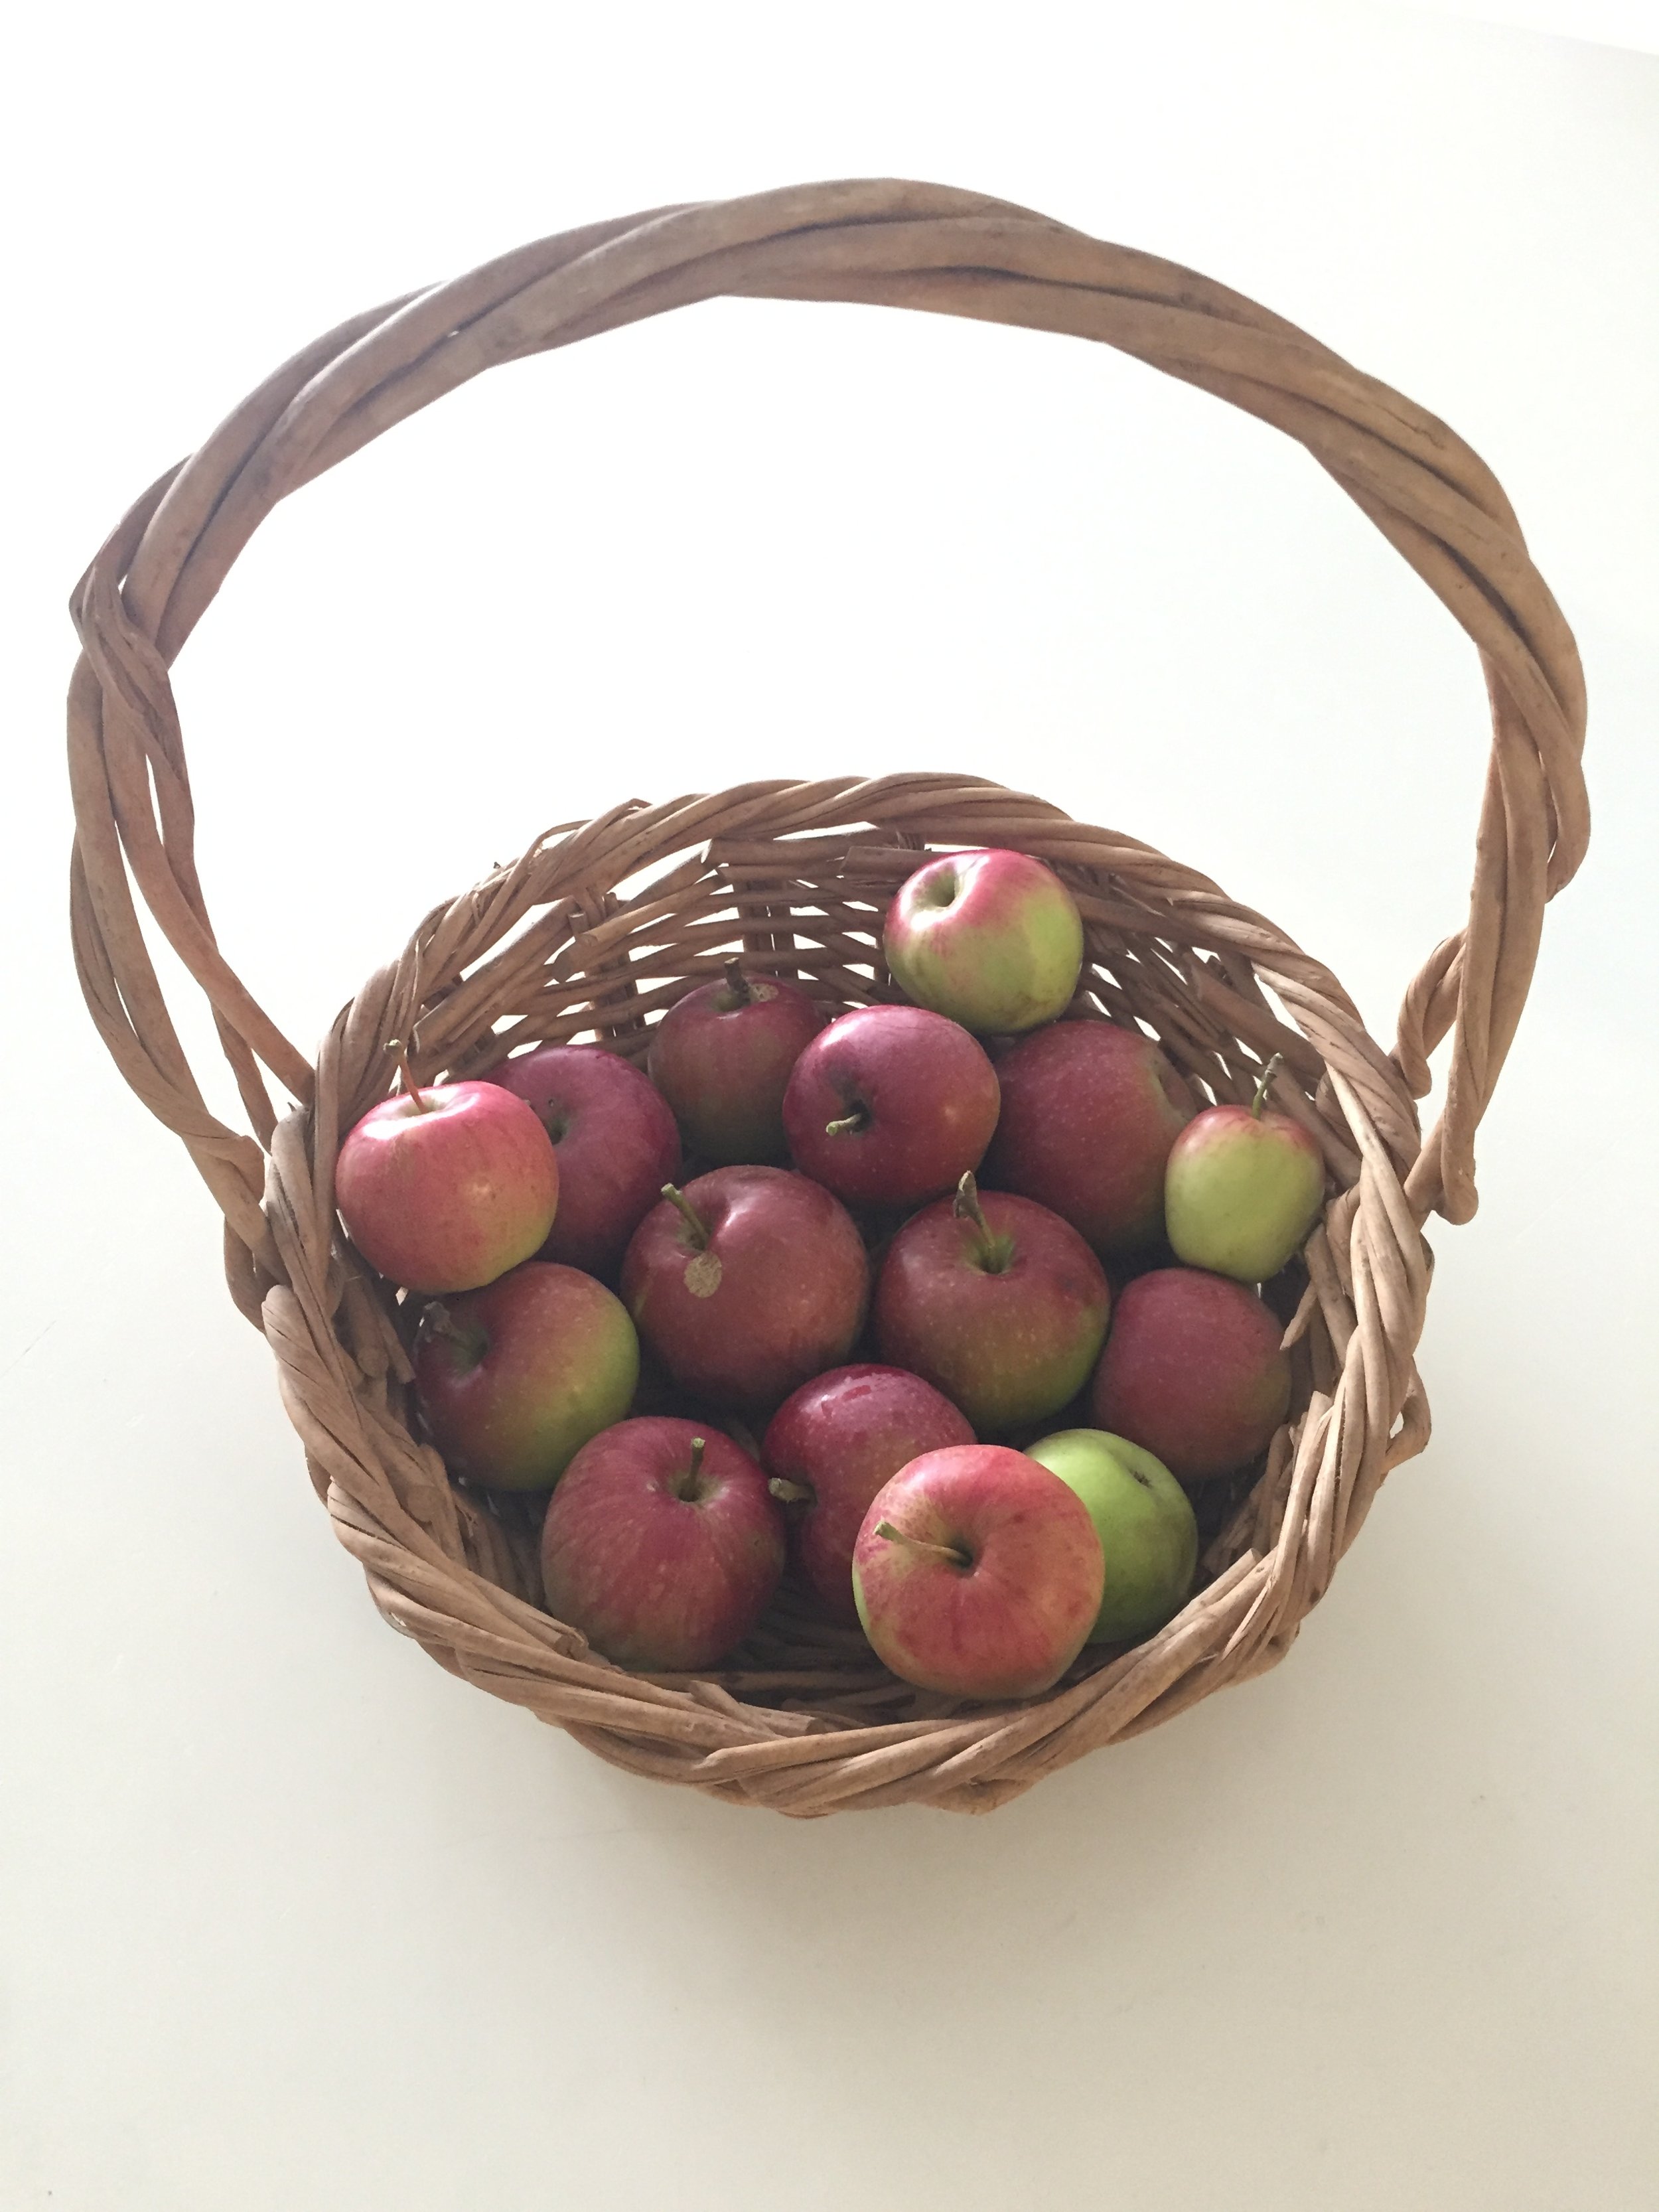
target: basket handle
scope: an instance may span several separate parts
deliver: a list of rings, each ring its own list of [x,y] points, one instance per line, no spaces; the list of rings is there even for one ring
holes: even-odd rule
[[[343,323],[276,370],[185,463],[149,488],[99,552],[71,601],[83,650],[69,694],[70,763],[76,821],[70,912],[77,969],[89,1009],[121,1073],[151,1110],[182,1138],[243,1245],[269,1249],[259,1202],[275,1115],[262,1068],[303,1103],[312,1097],[313,1070],[255,1000],[218,949],[196,872],[189,776],[167,670],[252,532],[278,501],[388,428],[488,368],[716,295],[885,303],[1071,334],[1107,343],[1255,414],[1302,442],[1443,601],[1480,651],[1491,702],[1492,737],[1467,924],[1436,948],[1405,994],[1394,1056],[1415,1097],[1430,1089],[1428,1054],[1451,1031],[1445,1103],[1405,1186],[1415,1212],[1466,1221],[1474,1212],[1474,1139],[1515,1032],[1535,962],[1545,904],[1579,866],[1589,834],[1581,758],[1586,702],[1577,647],[1494,477],[1447,426],[1261,307],[1195,273],[986,197],[927,184],[856,179],[661,210],[565,233]],[[131,884],[208,999],[258,1145],[210,1114],[180,1044],[146,949]]]

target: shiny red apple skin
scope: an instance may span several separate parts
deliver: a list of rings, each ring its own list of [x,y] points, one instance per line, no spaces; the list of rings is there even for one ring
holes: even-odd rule
[[[452,1470],[492,1488],[532,1490],[554,1484],[582,1444],[628,1413],[640,1370],[635,1327],[618,1298],[592,1278],[562,1265],[532,1261],[482,1290],[446,1301],[442,1310],[452,1334],[439,1333],[425,1318],[414,1361],[416,1389],[434,1440]]]
[[[1091,1515],[1076,1493],[1046,1468],[1004,1446],[975,1445],[933,1451],[909,1463],[872,1500],[855,1544],[853,1571],[860,1616],[872,1645],[890,1670],[919,1686],[966,1698],[1000,1699],[1033,1697],[1052,1686],[1081,1649],[1100,1611],[1104,1585],[1104,1557]],[[883,1522],[928,1544],[957,1547],[969,1558],[966,1566],[876,1534]]]
[[[593,1438],[574,1458],[550,1501],[541,1534],[541,1557],[546,1602],[554,1617],[584,1634],[593,1649],[622,1665],[657,1672],[695,1671],[711,1667],[755,1628],[777,1586],[786,1559],[783,1523],[760,1466],[720,1431],[687,1420],[648,1416],[624,1421]]]
[[[852,1551],[866,1510],[876,1492],[910,1461],[931,1450],[974,1443],[974,1430],[960,1409],[918,1376],[893,1367],[866,1363],[834,1369],[801,1385],[775,1413],[763,1440],[762,1458],[769,1475],[810,1490],[812,1497],[789,1509],[791,1543],[798,1574],[829,1616],[850,1626],[858,1619],[851,1578]]]
[[[1081,921],[1073,895],[1045,862],[1007,848],[982,848],[942,855],[921,866],[902,885],[890,904],[884,931],[884,954],[894,979],[915,1002],[960,1022],[978,1035],[1024,1032],[1060,1016],[1074,997],[1085,946]]]
[[[678,1386],[717,1406],[773,1407],[811,1376],[844,1361],[861,1328],[868,1297],[869,1267],[862,1242],[850,1217],[830,1193],[802,1176],[768,1166],[732,1166],[714,1170],[687,1185],[683,1195],[708,1231],[704,1250],[673,1204],[664,1199],[643,1220],[627,1249],[622,1275],[623,1297],[643,1337]]]
[[[793,1068],[804,1048],[825,1024],[824,1009],[798,987],[775,976],[747,973],[738,963],[742,996],[730,979],[702,985],[675,1003],[653,1032],[647,1071],[674,1113],[690,1154],[710,1165],[783,1163],[788,1152],[782,1121],[782,1100]]]
[[[531,1107],[493,1083],[465,1082],[422,1087],[416,1098],[400,1093],[370,1110],[348,1133],[335,1160],[335,1201],[352,1240],[371,1265],[392,1281],[409,1290],[436,1294],[472,1290],[495,1279],[539,1250],[553,1226],[559,1197],[559,1168],[554,1147]]]
[[[955,1187],[963,1172],[976,1168],[996,1127],[1000,1093],[997,1075],[982,1048],[958,1023],[913,1006],[876,1006],[852,1011],[836,1020],[801,1054],[791,1079],[782,1109],[791,1152],[799,1168],[851,1205],[906,1208]],[[830,1135],[828,1124],[852,1116],[862,1126]]]
[[[1201,1482],[1234,1472],[1264,1450],[1288,1409],[1291,1382],[1290,1359],[1280,1347],[1284,1325],[1255,1293],[1229,1278],[1190,1267],[1170,1267],[1136,1277],[1121,1292],[1090,1395],[1096,1426],[1128,1438],[1154,1454],[1184,1485]]]
[[[537,1114],[554,1146],[560,1169],[559,1203],[553,1228],[538,1256],[606,1278],[613,1277],[634,1230],[680,1169],[680,1136],[668,1103],[644,1073],[618,1055],[596,1045],[544,1045],[499,1065],[484,1078],[524,1099]]]
[[[1162,1235],[1165,1166],[1171,1147],[1194,1111],[1182,1080],[1154,1042],[1139,1032],[1103,1020],[1065,1021],[1021,1040],[996,1061],[1003,1102],[1000,1122],[981,1171],[982,1183],[1036,1200],[1067,1219],[1103,1257],[1127,1254],[1155,1243]]]
[[[875,1337],[883,1361],[917,1372],[962,1409],[981,1435],[1000,1435],[1063,1407],[1087,1381],[1100,1352],[1110,1311],[1110,1292],[1100,1263],[1079,1233],[1050,1211],[1018,1196],[984,1190],[978,1197],[991,1232],[1013,1240],[1013,1257],[1001,1273],[986,1271],[975,1225],[956,1216],[953,1200],[940,1200],[912,1218],[894,1237],[878,1276],[872,1310]]]

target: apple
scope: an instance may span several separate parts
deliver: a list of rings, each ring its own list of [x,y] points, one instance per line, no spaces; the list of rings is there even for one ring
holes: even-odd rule
[[[647,1057],[647,1073],[671,1106],[691,1154],[712,1164],[781,1163],[788,1157],[781,1113],[785,1090],[799,1053],[823,1026],[826,1017],[819,1005],[797,987],[776,978],[746,975],[736,957],[725,961],[725,980],[694,988],[669,1009],[653,1031]]]
[[[582,1633],[593,1649],[622,1665],[655,1671],[692,1671],[709,1667],[750,1633],[761,1618],[779,1582],[786,1555],[782,1520],[756,1462],[719,1431],[684,1419],[645,1418],[625,1420],[590,1441],[575,1456],[549,1504],[540,1541],[546,1605],[556,1619]]]
[[[639,1348],[633,1324],[619,1299],[593,1279],[563,1265],[531,1261],[481,1291],[428,1307],[422,1319],[414,1363],[417,1394],[434,1442],[451,1469],[488,1486],[517,1490],[542,1489],[556,1482],[582,1444],[627,1413],[639,1373]]]
[[[434,1293],[468,1291],[489,1284],[538,1251],[553,1226],[559,1195],[559,1168],[553,1146],[531,1108],[495,1084],[471,1081],[421,1088],[415,1085],[404,1060],[405,1090],[368,1111],[339,1146],[334,1173],[334,1199],[349,1236],[370,1264],[390,1280],[410,1291]]]
[[[984,1050],[959,1024],[938,1014],[908,1006],[876,1006],[853,1010],[830,1024],[800,1054],[786,1092],[783,1112],[791,1152],[802,1170],[852,1205],[905,1208],[954,1188],[963,1173],[977,1166],[996,1126],[999,1102],[998,1078]]]
[[[600,1276],[613,1275],[635,1228],[680,1170],[680,1136],[669,1105],[645,1073],[616,1054],[592,1044],[542,1046],[493,1068],[485,1079],[525,1100],[537,1114],[554,1146],[560,1170],[559,1210],[540,1256]]]
[[[1067,1485],[1024,1454],[998,1445],[968,1445],[931,1451],[909,1462],[876,1494],[860,1528],[854,1553],[853,1577],[859,1616],[876,1654],[893,1673],[921,1687],[962,1698],[995,1699],[1031,1697],[1050,1687],[1079,1654],[1100,1610],[1104,1584],[1104,1559],[1089,1510]]]
[[[732,1166],[714,1170],[679,1190],[672,1186],[636,1231],[623,1260],[622,1292],[644,1339],[678,1385],[718,1406],[774,1406],[810,1376],[844,1360],[860,1330],[868,1296],[869,1267],[857,1227],[831,1194],[798,1174],[765,1166]]]
[[[1155,1631],[1179,1610],[1191,1588],[1198,1552],[1197,1524],[1191,1503],[1170,1472],[1153,1455],[1128,1440],[1098,1430],[1078,1428],[1057,1432],[1026,1447],[1027,1455],[1068,1484],[1088,1509],[1104,1554],[1105,1573],[1103,1604],[1087,1640],[1092,1642],[1134,1642]]]
[[[894,980],[915,1003],[982,1035],[1024,1032],[1057,1018],[1075,995],[1084,950],[1083,927],[1073,896],[1044,863],[1022,852],[992,848],[947,854],[910,875],[891,902],[885,923],[883,950]]]
[[[1155,1043],[1139,1031],[1102,1020],[1078,1019],[1058,1024],[1018,1042],[997,1060],[1002,1103],[999,1127],[983,1165],[981,1181],[1043,1204],[1069,1221],[1103,1256],[1132,1253],[1158,1242],[1162,1232],[1165,1166],[1172,1145],[1193,1115],[1193,1102],[1178,1074]]]
[[[1161,1269],[1138,1277],[1122,1291],[1091,1389],[1091,1403],[1097,1426],[1134,1442],[1157,1455],[1182,1483],[1199,1482],[1233,1472],[1264,1450],[1288,1409],[1291,1380],[1289,1358],[1281,1347],[1283,1324],[1256,1294],[1229,1278],[1185,1267]]]
[[[1307,1130],[1286,1115],[1263,1111],[1264,1099],[1281,1060],[1275,1054],[1264,1069],[1251,1105],[1220,1104],[1199,1114],[1181,1133],[1170,1151],[1165,1171],[1164,1206],[1169,1243],[1181,1261],[1250,1283],[1263,1282],[1278,1273],[1301,1246],[1319,1215],[1324,1195],[1325,1163],[1318,1144]]]
[[[883,1361],[916,1371],[957,1405],[981,1433],[999,1434],[1056,1412],[1084,1385],[1099,1353],[1111,1308],[1109,1287],[1099,1262],[1078,1232],[1050,1211],[1018,1196],[975,1190],[972,1176],[964,1176],[956,1198],[938,1202],[913,1217],[894,1237],[880,1271],[873,1307],[874,1332]]]
[[[761,1451],[773,1496],[790,1506],[791,1543],[800,1577],[829,1615],[853,1626],[858,1619],[850,1577],[853,1547],[866,1510],[876,1492],[908,1462],[930,1450],[974,1443],[973,1428],[960,1411],[919,1376],[895,1368],[868,1363],[836,1368],[803,1384],[780,1407],[766,1430]]]

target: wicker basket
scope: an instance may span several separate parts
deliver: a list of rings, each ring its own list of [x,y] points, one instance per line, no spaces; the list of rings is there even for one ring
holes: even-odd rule
[[[1423,1221],[1474,1213],[1473,1139],[1517,1024],[1547,900],[1577,868],[1586,844],[1583,681],[1572,638],[1490,472],[1443,424],[1268,313],[1202,276],[976,194],[894,181],[851,181],[659,210],[556,236],[342,325],[285,364],[126,515],[77,588],[73,609],[84,649],[70,688],[74,945],[88,1007],[128,1084],[186,1146],[223,1212],[231,1294],[269,1340],[314,1483],[383,1614],[453,1673],[534,1712],[629,1770],[800,1816],[910,1802],[984,1811],[1097,1747],[1133,1735],[1278,1661],[1327,1587],[1389,1469],[1423,1448],[1429,1420],[1413,1364],[1431,1271]],[[1445,603],[1480,651],[1492,702],[1492,740],[1468,926],[1437,948],[1407,993],[1392,1053],[1372,1041],[1337,980],[1260,915],[1146,846],[978,779],[924,775],[757,783],[565,825],[425,921],[335,1022],[312,1068],[217,952],[192,860],[193,814],[168,668],[252,532],[279,499],[485,368],[717,295],[876,302],[1027,325],[1106,342],[1259,416],[1302,441]],[[654,1016],[713,971],[730,945],[840,1006],[894,995],[878,951],[883,905],[926,846],[995,843],[1042,855],[1073,888],[1086,923],[1085,997],[1095,1011],[1149,1025],[1178,1066],[1218,1099],[1243,1097],[1272,1051],[1293,1078],[1279,1094],[1320,1140],[1337,1191],[1307,1246],[1287,1319],[1296,1382],[1289,1421],[1211,1525],[1196,1595],[1155,1638],[1125,1653],[1092,1650],[1047,1697],[1009,1707],[957,1704],[894,1680],[854,1633],[824,1627],[782,1601],[729,1668],[709,1679],[635,1676],[603,1661],[538,1606],[533,1528],[518,1510],[457,1488],[413,1423],[398,1304],[343,1239],[331,1202],[339,1136],[393,1085],[389,1040],[414,1038],[418,1075],[477,1072],[524,1042],[593,1036],[637,1058]],[[237,1133],[207,1111],[161,997],[131,896],[132,884],[208,999],[255,1137]],[[1451,1031],[1443,1114],[1425,1140],[1413,1103],[1430,1088],[1426,1054]],[[298,1103],[279,1115],[266,1072]]]

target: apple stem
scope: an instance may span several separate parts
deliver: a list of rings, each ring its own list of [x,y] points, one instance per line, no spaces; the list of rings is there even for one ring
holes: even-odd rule
[[[694,1504],[702,1493],[702,1474],[703,1471],[703,1455],[708,1449],[708,1437],[696,1436],[692,1439],[692,1461],[684,1474],[675,1483],[675,1497]]]
[[[1250,1110],[1253,1119],[1261,1117],[1268,1089],[1283,1062],[1283,1054],[1276,1053],[1267,1062],[1255,1091]]]
[[[426,1307],[422,1317],[423,1323],[433,1334],[447,1337],[458,1341],[461,1340],[461,1333],[456,1327],[447,1306],[434,1300]]]
[[[755,995],[736,955],[724,960],[723,968],[727,987],[737,1004],[740,1006],[750,1003]]]
[[[825,1126],[825,1134],[835,1136],[860,1133],[868,1127],[869,1120],[867,1110],[860,1105],[845,1116],[830,1121]]]
[[[770,1495],[782,1504],[809,1503],[815,1501],[816,1493],[811,1487],[785,1478],[774,1477],[769,1480],[768,1487]]]
[[[938,1544],[908,1534],[885,1520],[878,1524],[873,1533],[878,1539],[906,1545],[915,1550],[937,1556],[962,1569],[969,1569],[973,1564],[971,1556],[956,1546]]]
[[[410,1068],[406,1046],[399,1039],[388,1040],[386,1049],[398,1054],[398,1066],[404,1095],[409,1097],[417,1111],[424,1113],[436,1110],[422,1099],[420,1090]]]
[[[951,1210],[956,1218],[970,1221],[978,1233],[981,1263],[988,1273],[1005,1272],[1013,1254],[1013,1239],[1009,1237],[999,1237],[991,1231],[984,1215],[973,1173],[969,1170],[961,1177]]]
[[[422,1310],[419,1326],[422,1334],[448,1340],[470,1356],[475,1364],[488,1348],[487,1334],[476,1325],[469,1329],[458,1325],[447,1305],[437,1300],[432,1300]]]
[[[684,1218],[696,1248],[700,1250],[707,1249],[710,1238],[708,1227],[681,1190],[672,1183],[666,1183],[661,1187],[661,1195],[677,1209]]]

